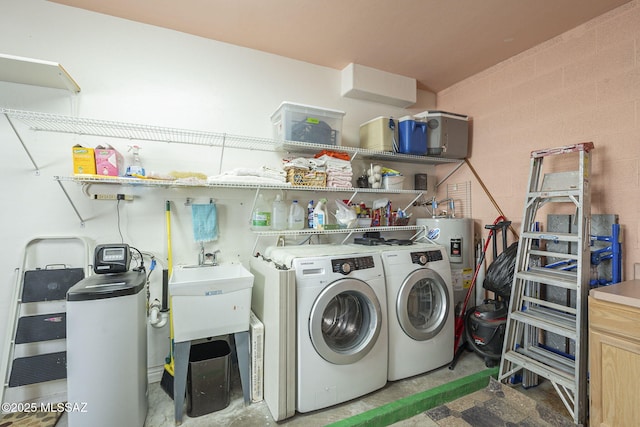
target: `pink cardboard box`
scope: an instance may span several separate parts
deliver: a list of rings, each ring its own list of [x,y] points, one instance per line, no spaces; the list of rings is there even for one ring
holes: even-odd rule
[[[98,146],[95,148],[95,152],[96,174],[104,176],[124,176],[124,160],[122,155],[112,147],[107,145],[106,147]]]

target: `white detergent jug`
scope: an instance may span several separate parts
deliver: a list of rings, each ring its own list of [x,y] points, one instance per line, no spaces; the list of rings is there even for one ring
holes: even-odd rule
[[[304,228],[305,224],[305,212],[303,208],[299,205],[297,200],[293,200],[289,210],[288,223],[288,228],[292,230],[299,230]]]

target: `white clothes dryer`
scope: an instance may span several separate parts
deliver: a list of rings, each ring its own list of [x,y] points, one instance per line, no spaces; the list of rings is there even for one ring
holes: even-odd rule
[[[345,246],[328,247],[319,245],[311,250],[308,245],[304,247],[279,248],[269,253],[277,261],[287,261],[295,271],[297,311],[296,332],[297,385],[296,406],[297,412],[307,412],[327,407],[350,400],[382,388],[387,383],[388,350],[387,307],[384,273],[379,254],[375,253],[360,254]],[[308,256],[315,252],[318,256]]]
[[[393,381],[424,373],[440,367],[450,362],[454,355],[454,304],[451,272],[446,250],[442,245],[415,243],[409,246],[389,246],[379,248],[385,273],[387,291],[389,340],[388,379]]]

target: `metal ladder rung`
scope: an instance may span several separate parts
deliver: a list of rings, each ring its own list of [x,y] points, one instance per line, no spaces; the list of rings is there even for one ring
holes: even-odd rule
[[[572,198],[579,198],[581,193],[579,190],[569,189],[564,190],[552,190],[532,191],[527,193],[527,198],[540,199],[544,199],[549,202],[573,202]]]
[[[550,241],[555,242],[573,242],[577,243],[579,240],[579,236],[575,234],[569,233],[557,233],[531,232],[525,232],[521,234],[521,239],[532,239]]]
[[[66,378],[67,374],[66,363],[66,351],[61,352],[48,353],[14,359],[9,382],[9,387],[15,387],[57,380]]]
[[[59,313],[55,313],[19,317],[15,337],[15,344],[19,344],[39,342],[66,338],[66,311]]]
[[[557,311],[558,311],[576,316],[577,310],[573,307],[571,307],[540,299],[529,296],[523,296],[522,300],[530,304],[532,304]]]
[[[574,377],[574,370],[564,361],[557,360],[562,357],[551,352],[538,348],[534,351],[519,348],[519,349],[506,352],[504,355],[504,359],[536,374],[571,390],[575,390]],[[505,378],[512,373],[501,378]]]
[[[552,269],[536,269],[532,268],[527,271],[517,272],[516,275],[517,279],[535,282],[573,290],[577,289],[577,276],[575,272],[563,271]]]
[[[560,253],[551,251],[539,250],[530,250],[529,253],[531,255],[535,255],[555,258],[559,258],[569,260],[578,260],[579,257],[575,254]]]
[[[553,310],[540,307],[529,307],[525,310],[511,313],[512,319],[519,322],[575,340],[576,339],[575,316],[558,312]]]
[[[530,345],[527,347],[519,350],[530,357],[535,359],[542,363],[548,364],[552,363],[556,364],[557,369],[569,375],[574,375],[576,366],[575,360],[560,354],[552,350],[549,350],[536,345]],[[575,383],[572,383],[566,386],[573,391],[575,388]]]

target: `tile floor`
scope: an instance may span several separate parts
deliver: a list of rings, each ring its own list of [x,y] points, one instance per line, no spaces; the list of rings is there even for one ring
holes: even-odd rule
[[[254,427],[279,426],[296,427],[300,426],[309,427],[324,426],[381,406],[397,400],[441,385],[486,369],[483,359],[472,353],[464,353],[453,371],[446,366],[428,373],[402,380],[388,383],[384,388],[354,400],[328,408],[304,414],[297,413],[291,418],[277,422],[273,418],[264,401],[245,406],[236,365],[232,364],[231,379],[231,403],[226,409],[198,417],[190,418],[185,413],[182,425],[186,427],[208,427],[212,426],[237,427]],[[175,425],[174,421],[173,402],[160,387],[160,382],[149,384],[149,410],[144,427],[171,427]],[[544,401],[558,411],[565,410],[552,388],[543,383],[542,385],[525,391],[519,386],[518,389],[529,394],[532,398]],[[426,426],[437,426],[421,413],[413,418],[396,423],[393,427]],[[64,414],[55,427],[67,427],[67,418]]]
[[[553,390],[551,384],[543,381],[539,386],[523,392],[521,387],[501,383],[491,378],[490,382],[487,387],[421,413],[408,419],[395,423],[392,427],[495,427],[504,426],[551,427],[571,427],[575,425],[569,413],[563,408],[557,408],[556,403],[560,404],[559,399]],[[554,402],[550,405],[547,397],[552,397]]]
[[[277,422],[274,421],[265,403],[261,402],[245,406],[241,394],[241,388],[235,365],[232,369],[231,402],[227,408],[213,413],[194,418],[184,417],[182,425],[186,427],[225,426],[231,427],[298,426],[310,427],[323,426],[338,421],[411,395],[486,369],[483,360],[470,353],[463,356],[454,370],[449,370],[447,366],[429,373],[394,382],[390,382],[382,389],[351,401],[325,409],[303,414],[296,413],[294,417]],[[174,426],[173,409],[173,402],[160,387],[158,382],[150,385],[150,408],[145,427],[165,427]]]

